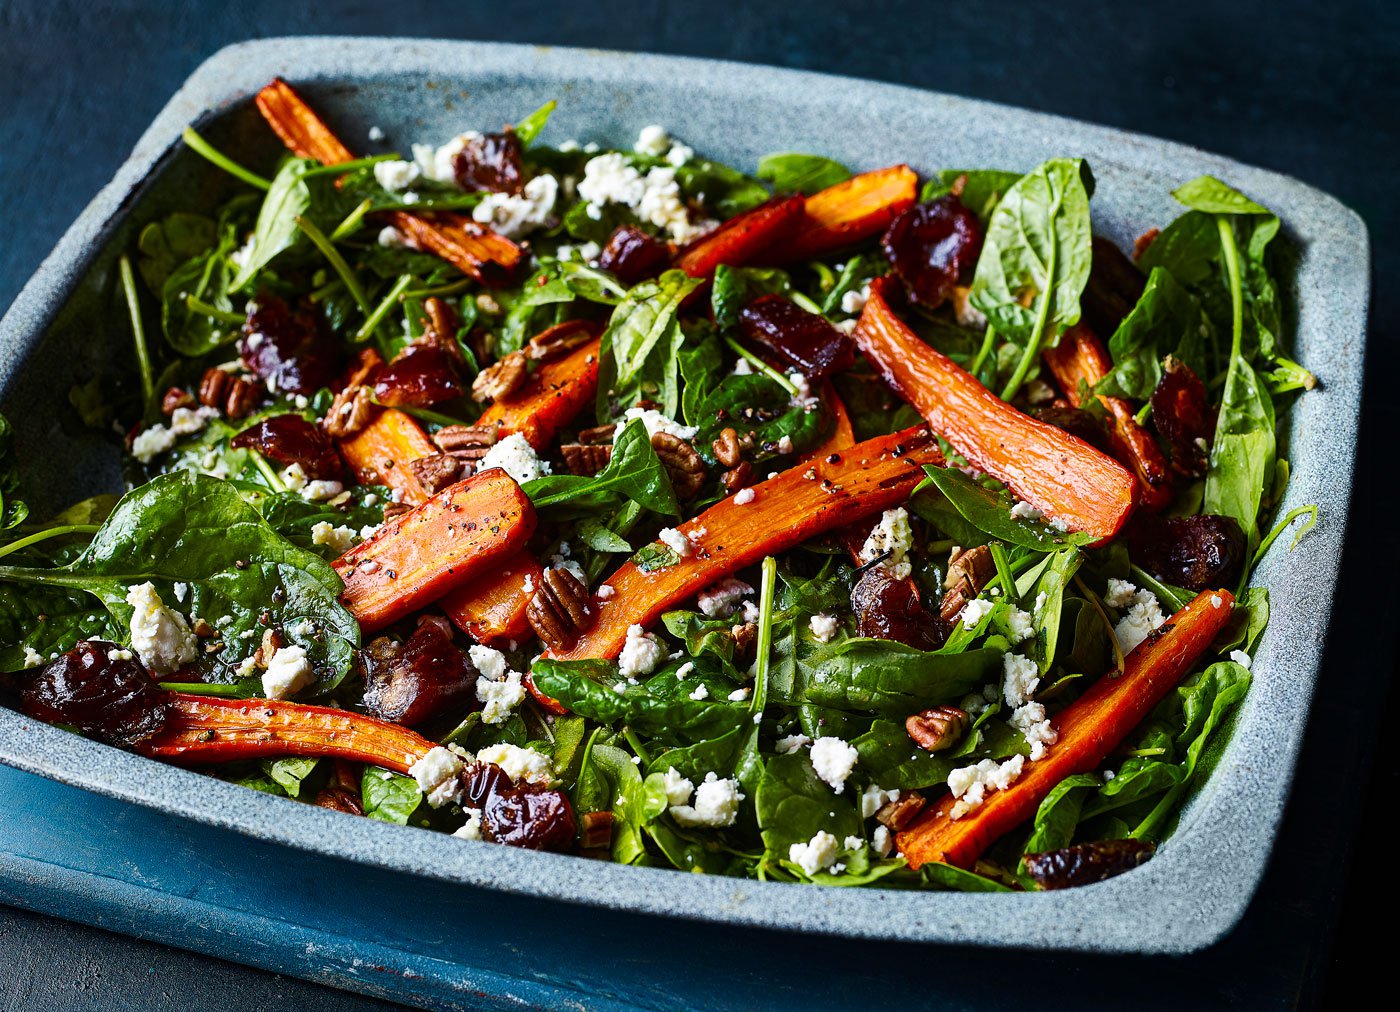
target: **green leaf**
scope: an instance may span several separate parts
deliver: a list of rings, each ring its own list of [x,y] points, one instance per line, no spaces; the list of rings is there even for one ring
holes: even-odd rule
[[[1263,383],[1243,357],[1233,357],[1226,379],[1205,484],[1203,512],[1234,517],[1249,539],[1248,556],[1258,542],[1258,515],[1265,491],[1271,487],[1276,456],[1275,418],[1272,401]]]
[[[1048,672],[1057,652],[1063,602],[1065,591],[1083,561],[1083,557],[1078,550],[1071,548],[1054,553],[1037,580],[1032,592],[1023,595],[1032,611],[1036,633],[1029,652],[1038,662],[1042,676]]]
[[[926,182],[920,194],[920,202],[927,202],[949,193],[959,177],[966,177],[960,199],[964,206],[977,215],[985,225],[1004,194],[1022,178],[1022,173],[990,169],[954,170],[941,170]]]
[[[819,831],[826,831],[842,842],[847,836],[862,836],[861,820],[853,804],[853,792],[835,795],[829,785],[818,778],[807,755],[803,751],[772,757],[767,763],[757,789],[755,803],[757,818],[765,849],[765,862],[771,866],[786,865],[794,875],[800,874],[789,862],[790,847],[796,843],[807,843]]]
[[[1141,297],[1113,334],[1109,346],[1114,367],[1094,388],[1094,393],[1144,400],[1152,395],[1162,378],[1162,360],[1168,353],[1185,362],[1199,373],[1204,370],[1200,349],[1203,342],[1211,333],[1211,325],[1198,300],[1165,269],[1158,266],[1152,270]]]
[[[876,784],[886,789],[917,790],[944,785],[951,771],[986,758],[1003,759],[1027,750],[1023,736],[1004,721],[979,718],[978,725],[969,731],[969,738],[956,748],[933,754],[914,745],[903,723],[890,720],[876,720],[867,732],[850,740],[858,752],[860,768]]]
[[[614,814],[612,849],[612,860],[622,864],[642,864],[646,855],[643,827],[666,810],[666,796],[663,788],[658,798],[655,790],[649,790],[631,756],[619,747],[595,743],[591,749],[591,758],[597,769],[608,777],[613,787],[613,801],[611,807]]]
[[[739,313],[746,304],[763,295],[772,294],[787,295],[793,288],[788,272],[778,268],[756,268],[734,267],[722,264],[716,269],[711,295],[711,301],[715,323],[722,332],[734,331],[738,326]]]
[[[366,765],[363,770],[361,788],[365,817],[405,826],[422,801],[422,792],[414,779],[377,767]]]
[[[308,159],[289,158],[279,169],[260,209],[254,231],[252,247],[228,289],[234,292],[242,290],[257,274],[280,254],[297,243],[302,233],[295,220],[309,211],[312,202],[311,189],[303,176],[307,170],[315,167],[317,163]]]
[[[679,517],[680,513],[668,475],[652,447],[642,420],[634,418],[627,423],[615,441],[612,456],[607,466],[597,476],[552,475],[527,482],[524,489],[538,510],[565,506],[572,513],[593,513],[616,507],[624,497],[657,514]]]
[[[670,270],[654,281],[646,281],[632,288],[614,310],[601,344],[597,418],[603,423],[610,422],[642,398],[660,402],[664,414],[674,419],[679,407],[679,350],[685,338],[676,316],[685,300],[703,282],[677,270]]]
[[[137,266],[144,282],[153,294],[160,295],[166,279],[180,264],[207,252],[215,243],[218,236],[216,223],[206,216],[184,212],[175,212],[159,221],[150,223],[143,228],[138,239],[139,258]]]
[[[1088,280],[1091,262],[1089,192],[1084,180],[1087,169],[1081,159],[1052,159],[1032,170],[1011,186],[993,211],[972,285],[971,300],[1003,337],[1023,346],[1038,338],[1038,319],[1043,302],[1047,300],[1045,333],[1053,333],[1080,320],[1080,297]]]
[[[770,194],[762,184],[729,166],[701,158],[693,158],[676,168],[676,181],[686,199],[698,202],[718,218],[727,219],[753,208],[769,199]]]
[[[809,672],[804,695],[808,702],[843,710],[877,713],[897,719],[931,706],[953,702],[997,676],[1001,669],[1002,651],[988,648],[949,654],[926,652],[892,641],[851,637],[818,650],[802,662]]]
[[[809,195],[849,179],[852,174],[845,166],[833,160],[822,156],[798,153],[773,153],[759,159],[756,177],[771,183],[776,194],[797,193]]]
[[[725,376],[705,399],[698,410],[700,429],[692,443],[709,465],[716,465],[712,444],[724,428],[740,424],[744,433],[751,433],[758,447],[752,459],[755,464],[774,457],[801,453],[818,445],[826,435],[832,420],[823,406],[811,410],[795,402],[785,388],[762,373]],[[791,440],[792,451],[779,449],[779,444],[784,436]]]
[[[25,502],[16,497],[20,482],[18,466],[10,454],[13,432],[11,424],[6,417],[0,414],[0,532],[8,530],[23,522],[28,517],[29,509]]]
[[[1023,855],[1036,854],[1061,849],[1070,845],[1080,818],[1081,809],[1090,790],[1098,788],[1103,781],[1098,775],[1085,773],[1068,776],[1055,785],[1042,801],[1036,813],[1031,834],[1022,848]]]
[[[557,106],[557,100],[552,99],[515,124],[514,131],[522,146],[528,147],[538,136],[544,128],[550,116]]]
[[[1203,175],[1174,190],[1172,194],[1179,202],[1192,209],[1214,214],[1247,214],[1270,215],[1270,211],[1221,181],[1209,175]]]
[[[969,525],[986,536],[1011,544],[1043,552],[1052,552],[1068,546],[1077,546],[1089,543],[1093,539],[1082,532],[1069,533],[1061,532],[1041,521],[1013,516],[1011,510],[1015,504],[1006,490],[989,488],[954,467],[937,467],[925,465],[924,469],[930,481]],[[928,507],[925,495],[920,493],[912,502],[914,509],[922,515]],[[958,538],[958,532],[947,530],[948,534]],[[932,522],[938,523],[937,517],[931,517]],[[966,538],[961,543],[970,543]]]
[[[317,757],[289,757],[272,760],[264,760],[262,764],[265,771],[270,778],[282,787],[287,796],[294,798],[299,797],[303,782],[310,776],[317,766],[318,761]]]

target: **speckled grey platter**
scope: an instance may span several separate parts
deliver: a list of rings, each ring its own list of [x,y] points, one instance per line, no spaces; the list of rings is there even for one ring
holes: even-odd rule
[[[1324,648],[1347,515],[1358,414],[1370,267],[1367,233],[1360,219],[1336,200],[1296,181],[1179,145],[1040,114],[885,84],[721,62],[552,48],[379,39],[272,39],[226,48],[200,67],[160,114],[121,169],[69,230],[0,323],[0,405],[15,424],[17,449],[36,515],[118,484],[116,444],[73,424],[64,392],[110,357],[129,355],[126,326],[111,323],[114,255],[143,223],[176,208],[196,208],[236,192],[231,181],[180,145],[180,130],[192,122],[215,144],[256,168],[268,165],[280,148],[250,103],[255,90],[279,74],[294,82],[351,147],[370,153],[513,122],[551,97],[561,102],[544,137],[628,145],[642,126],[658,122],[704,153],[749,169],[770,150],[815,151],[862,170],[905,160],[921,171],[983,166],[1024,170],[1056,154],[1087,157],[1095,173],[1094,228],[1121,243],[1179,213],[1169,190],[1201,173],[1215,174],[1279,213],[1298,256],[1287,286],[1296,310],[1295,356],[1323,380],[1286,418],[1285,448],[1295,474],[1283,507],[1319,503],[1324,521],[1291,555],[1277,548],[1257,573],[1272,595],[1274,619],[1254,664],[1255,682],[1218,764],[1155,859],[1136,871],[1092,887],[1056,893],[977,895],[804,887],[705,877],[475,844],[296,804],[113,750],[0,709],[0,760],[25,770],[259,838],[401,872],[498,890],[674,916],[860,937],[1101,951],[1179,953],[1206,947],[1237,923],[1257,885],[1278,829]],[[388,135],[383,145],[367,142],[371,125]]]

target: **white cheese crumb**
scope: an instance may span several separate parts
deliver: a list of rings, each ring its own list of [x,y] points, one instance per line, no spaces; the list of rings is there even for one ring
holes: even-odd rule
[[[864,820],[872,817],[887,804],[897,801],[902,793],[897,789],[884,790],[877,785],[869,785],[862,793],[860,801],[861,816]]]
[[[729,701],[737,702],[741,702],[748,699],[752,690],[747,685],[736,689],[730,692],[727,697]]]
[[[907,510],[902,507],[884,511],[878,525],[872,531],[861,549],[861,563],[867,563],[889,551],[889,556],[881,563],[897,581],[910,576],[912,569],[907,557],[912,545],[912,535]]]
[[[1115,627],[1114,633],[1120,648],[1125,654],[1131,651],[1167,620],[1161,609],[1158,600],[1150,591],[1140,590],[1133,595],[1132,602],[1125,615]]]
[[[598,587],[596,591],[596,597],[601,601],[609,601],[615,594],[615,588],[607,584],[603,584]]]
[[[1023,655],[1008,653],[1003,656],[1003,695],[1008,705],[1018,707],[1026,703],[1039,685],[1039,668],[1035,663]]]
[[[1236,649],[1229,652],[1229,659],[1247,670],[1251,669],[1252,659],[1246,652]]]
[[[509,670],[504,654],[497,650],[480,645],[471,645],[468,650],[470,658],[479,674],[476,684],[477,699],[483,704],[482,719],[484,723],[492,725],[503,725],[524,699],[526,694],[521,673]]]
[[[376,142],[383,141],[386,136],[384,131],[378,125],[372,125],[368,131],[368,139],[372,142]]]
[[[796,733],[779,738],[776,742],[775,746],[778,754],[788,754],[793,753],[810,744],[812,740],[809,736],[801,733]]]
[[[1028,502],[1019,501],[1012,506],[1009,514],[1014,518],[1026,520],[1037,521],[1043,519],[1045,514],[1040,510]]]
[[[964,628],[969,631],[975,629],[978,625],[994,608],[994,602],[981,598],[976,598],[967,602],[961,613],[961,622]]]
[[[1007,615],[1007,625],[1011,644],[1018,644],[1034,636],[1035,632],[1032,616],[1028,613],[1012,606]]]
[[[1047,718],[1044,706],[1037,702],[1029,702],[1016,708],[1010,718],[1011,725],[1021,732],[1031,748],[1030,759],[1037,760],[1043,758],[1049,745],[1055,744],[1058,740],[1058,735]]]
[[[681,826],[713,828],[721,828],[733,825],[736,821],[740,805],[746,796],[740,791],[738,780],[718,778],[712,771],[696,789],[693,805],[683,804],[670,807],[670,814]],[[668,801],[671,794],[668,787]]]
[[[703,701],[709,697],[709,691],[706,685],[702,683],[696,686],[696,688],[689,694],[689,698],[694,701]]]
[[[160,675],[169,674],[197,658],[197,644],[184,616],[165,606],[153,583],[148,582],[129,587],[125,600],[134,609],[130,622],[131,644],[148,668]]]
[[[811,747],[810,756],[816,775],[830,786],[836,794],[842,793],[847,779],[853,771],[858,759],[858,751],[841,738],[825,736],[817,739]]]
[[[314,681],[315,676],[304,648],[297,646],[286,646],[276,650],[262,676],[263,695],[272,699],[287,699],[303,689]]]
[[[345,526],[335,526],[328,522],[322,521],[312,525],[312,544],[329,546],[339,554],[343,554],[353,547],[357,537],[356,533],[352,528]]]
[[[548,174],[541,174],[529,180],[522,189],[521,195],[489,192],[471,212],[474,220],[489,227],[497,233],[511,239],[521,238],[535,230],[550,224],[559,189],[557,178]]]
[[[456,183],[454,160],[456,155],[462,151],[469,142],[478,138],[480,134],[475,131],[468,131],[455,137],[440,147],[435,148],[430,144],[416,143],[412,145],[412,153],[422,175],[431,180],[438,182],[452,184]]]
[[[690,801],[694,788],[692,781],[681,774],[673,767],[669,767],[663,778],[663,785],[669,807],[676,807],[688,805]]]
[[[406,248],[415,250],[417,247],[410,237],[392,225],[386,225],[379,231],[376,242],[381,248],[398,249]]]
[[[482,840],[481,819],[480,813],[477,809],[467,808],[465,811],[467,822],[451,834],[455,838],[469,840]]]
[[[658,535],[658,541],[667,546],[680,558],[688,558],[691,554],[692,545],[687,537],[674,528],[663,528]]]
[[[736,505],[745,505],[751,503],[755,497],[755,493],[752,487],[746,487],[736,493],[733,500]]]
[[[24,649],[24,664],[26,668],[31,668],[36,667],[45,663],[45,658],[30,645],[25,644]]]
[[[316,479],[309,481],[299,490],[302,497],[310,501],[324,501],[332,499],[344,492],[344,486],[340,481]]]
[[[405,190],[421,177],[421,168],[413,162],[401,160],[387,160],[374,163],[373,169],[374,177],[381,187],[390,192],[396,192]]]
[[[431,807],[438,808],[457,799],[460,793],[459,776],[463,769],[463,763],[454,753],[440,746],[435,746],[410,766],[408,772],[424,793]]]
[[[829,642],[835,637],[841,626],[840,620],[826,612],[820,612],[810,617],[809,626],[814,637],[819,641],[824,643]]]
[[[590,159],[585,166],[583,179],[577,183],[577,192],[580,198],[588,203],[590,216],[601,217],[601,207],[612,202],[630,207],[645,222],[667,231],[672,240],[683,243],[708,230],[709,222],[693,223],[690,218],[675,178],[675,166],[660,166],[649,169],[645,175],[628,163],[624,155],[611,151]]]
[[[1212,595],[1210,599],[1212,607],[1217,609],[1221,607],[1223,603],[1223,599],[1218,595]]]
[[[540,459],[533,448],[522,433],[516,432],[495,443],[482,458],[478,466],[478,472],[501,467],[512,479],[521,484],[552,474],[550,464]]]
[[[1135,585],[1128,581],[1110,577],[1107,583],[1107,590],[1103,598],[1104,603],[1108,606],[1116,609],[1125,607],[1131,604],[1137,589]]]
[[[731,577],[723,580],[700,593],[697,602],[702,613],[708,617],[727,617],[733,614],[744,597],[753,593],[754,588],[740,580]]]
[[[649,125],[643,127],[634,146],[634,150],[642,154],[659,157],[666,153],[672,144],[668,133],[665,128],[659,125]]]
[[[650,438],[658,433],[665,433],[682,440],[691,440],[699,433],[699,428],[680,424],[656,409],[632,407],[624,412],[623,420],[617,427],[614,434],[614,441],[619,438],[627,423],[634,419],[640,419]]]
[[[853,315],[859,315],[863,310],[869,298],[870,291],[868,282],[860,288],[849,290],[843,294],[840,305],[842,312]]]
[[[891,834],[887,827],[880,825],[875,828],[872,835],[872,846],[878,855],[883,858],[889,856],[893,849],[893,842]]]
[[[836,838],[824,830],[820,830],[806,843],[795,843],[790,846],[789,860],[801,868],[806,875],[812,876],[831,867],[835,862],[839,852],[839,847]]]
[[[514,781],[523,780],[534,783],[548,783],[552,776],[552,767],[549,757],[532,749],[519,747],[508,743],[502,743],[488,746],[477,753],[476,761],[496,764]]]
[[[651,674],[663,658],[665,653],[664,649],[654,635],[646,632],[640,624],[629,625],[625,642],[619,657],[619,671],[625,678]]]
[[[993,791],[1006,789],[1020,777],[1026,757],[1017,755],[1001,763],[991,759],[984,759],[975,765],[953,770],[946,780],[956,802],[949,813],[951,819],[956,820],[981,805],[987,794]]]

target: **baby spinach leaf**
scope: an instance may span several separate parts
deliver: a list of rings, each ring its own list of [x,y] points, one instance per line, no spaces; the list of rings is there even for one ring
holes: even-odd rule
[[[849,711],[872,712],[900,718],[927,707],[952,702],[995,677],[1001,667],[1001,650],[980,649],[951,654],[926,652],[891,641],[852,637],[819,650],[802,662],[808,673],[804,696],[808,702]]]
[[[1051,552],[1069,546],[1088,544],[1093,539],[1082,532],[1061,532],[1040,521],[1013,516],[1011,510],[1015,503],[1004,489],[991,489],[956,468],[926,465],[924,469],[929,480],[957,511],[965,521],[982,534],[1010,544],[1045,552]],[[927,506],[920,502],[921,496],[915,500],[915,508],[922,515]],[[958,531],[944,530],[952,536],[958,537]],[[929,517],[933,523],[940,523],[936,517]]]
[[[732,427],[743,433],[752,435],[759,449],[753,460],[758,461],[780,455],[803,452],[819,444],[826,434],[831,420],[823,406],[810,410],[793,400],[788,391],[768,376],[759,374],[743,374],[724,377],[705,399],[698,412],[700,430],[692,444],[712,467],[716,462],[711,444],[725,428]],[[791,441],[792,451],[778,448],[783,436]]]
[[[1085,773],[1068,776],[1053,787],[1038,807],[1031,832],[1023,847],[1023,854],[1034,854],[1061,849],[1071,844],[1085,798],[1091,790],[1099,787],[1102,782],[1098,775]]]
[[[146,225],[142,230],[138,239],[139,258],[137,266],[144,282],[152,293],[158,295],[162,292],[166,279],[179,265],[208,252],[218,237],[216,222],[206,216],[184,212],[175,212],[160,220]]]
[[[16,496],[20,483],[18,467],[10,456],[13,430],[10,421],[0,414],[0,532],[6,531],[21,523],[28,517],[29,511],[27,504]]]
[[[646,855],[643,827],[666,810],[666,796],[664,790],[650,790],[627,751],[610,745],[594,744],[591,749],[591,758],[597,769],[607,776],[613,787],[611,808],[614,814],[612,845],[612,860],[622,864],[642,864]]]
[[[515,124],[514,131],[521,145],[529,147],[542,131],[547,123],[550,116],[557,106],[557,100],[551,99]]]
[[[290,158],[283,163],[274,177],[260,210],[254,231],[251,248],[230,285],[228,290],[236,292],[241,290],[280,254],[297,243],[302,233],[295,220],[309,211],[312,203],[311,189],[304,176],[307,170],[316,167],[317,163],[308,159]]]
[[[941,170],[926,182],[920,194],[920,201],[927,202],[949,193],[959,177],[964,177],[964,184],[960,198],[963,205],[977,215],[985,225],[1003,195],[1023,176],[1018,172],[990,169],[952,170]]]
[[[756,268],[734,267],[722,264],[716,269],[711,295],[711,301],[715,323],[723,333],[737,329],[739,314],[744,306],[762,295],[773,294],[785,295],[792,290],[791,278],[787,272],[779,268]]]
[[[1184,205],[1193,209],[1214,214],[1252,214],[1267,215],[1271,212],[1231,187],[1212,176],[1204,175],[1185,184],[1173,191],[1173,196]]]
[[[121,643],[126,637],[124,625],[113,618],[88,595],[55,587],[9,585],[0,582],[0,645],[0,671],[9,672],[22,670],[35,666],[28,661],[29,651],[34,651],[46,663],[55,655],[66,652],[82,639],[102,639]]]
[[[1145,400],[1154,392],[1162,378],[1162,360],[1168,353],[1185,362],[1199,373],[1204,371],[1201,353],[1202,342],[1211,334],[1211,324],[1197,299],[1163,267],[1152,269],[1142,296],[1111,337],[1110,346],[1114,367],[1095,387],[1095,393]]]
[[[317,757],[288,757],[276,759],[263,760],[261,764],[269,777],[282,787],[287,796],[294,798],[299,797],[303,783],[314,771],[318,762]]]
[[[953,770],[974,763],[982,758],[1003,759],[1027,750],[1022,735],[1002,720],[979,720],[978,724],[969,734],[969,739],[953,751],[930,753],[914,745],[903,724],[888,720],[876,720],[868,731],[849,740],[860,756],[860,767],[874,783],[886,789],[921,789],[943,785]]]
[[[700,279],[691,278],[678,270],[670,270],[654,281],[645,281],[631,289],[615,309],[601,343],[597,408],[599,422],[611,422],[626,408],[645,398],[660,402],[663,413],[674,419],[679,407],[679,350],[685,338],[676,316],[686,298],[701,285]]]
[[[1091,262],[1089,200],[1092,182],[1081,159],[1051,159],[1025,175],[1008,189],[991,215],[972,286],[971,301],[1003,336],[1023,347],[1078,321],[1080,314],[1080,298],[1088,278]]]
[[[685,198],[699,203],[718,218],[727,219],[753,208],[769,199],[770,194],[762,184],[729,166],[702,158],[692,158],[676,168],[675,179]]]
[[[1247,558],[1258,541],[1258,515],[1265,491],[1271,486],[1276,455],[1275,418],[1273,404],[1268,391],[1252,367],[1239,355],[1234,355],[1226,378],[1206,479],[1203,506],[1203,512],[1234,517],[1248,537]]]
[[[332,560],[341,554],[334,545],[314,543],[313,528],[320,523],[328,523],[335,527],[348,527],[354,531],[377,527],[383,522],[383,507],[379,504],[390,500],[387,488],[370,486],[356,489],[359,494],[372,493],[378,496],[379,502],[372,506],[365,506],[362,500],[339,508],[322,502],[308,500],[295,493],[275,493],[255,496],[250,499],[268,524],[279,534],[298,547]]]
[[[361,790],[365,816],[370,818],[405,826],[422,801],[422,792],[414,779],[377,767],[366,765],[362,773]]]
[[[562,223],[565,231],[571,238],[580,242],[594,242],[603,246],[617,228],[627,225],[638,226],[639,221],[629,208],[622,204],[610,203],[600,206],[580,201],[571,206],[563,215]]]
[[[963,892],[1012,892],[1009,886],[988,877],[941,862],[929,862],[921,867],[920,873],[925,882],[951,890]]]
[[[694,783],[699,783],[711,772],[722,778],[727,778],[733,773],[744,729],[736,728],[715,738],[707,739],[688,746],[668,750],[655,757],[648,766],[649,774],[664,773],[672,767]]]
[[[725,361],[724,346],[713,327],[706,326],[691,333],[680,350],[679,361],[680,378],[683,386],[681,404],[682,417],[687,425],[696,426],[701,422],[704,402],[725,376]]]
[[[797,873],[789,861],[790,846],[797,843],[806,843],[819,831],[826,831],[842,842],[847,836],[862,836],[861,820],[852,802],[852,791],[836,796],[828,785],[818,778],[807,755],[803,751],[771,757],[758,783],[755,802],[757,817],[765,849],[764,861],[771,867],[782,865]]]
[[[574,712],[604,724],[625,724],[639,733],[651,736],[668,735],[692,742],[713,738],[737,727],[748,718],[747,705],[720,701],[694,701],[687,698],[665,698],[654,694],[642,686],[619,682],[623,691],[615,691],[615,684],[601,684],[592,677],[599,673],[596,667],[579,666],[586,663],[543,659],[535,662],[532,673],[536,687]]]
[[[1030,652],[1037,660],[1042,674],[1048,672],[1057,652],[1064,592],[1084,559],[1074,547],[1051,554],[1048,564],[1038,578],[1034,587],[1034,595],[1025,595],[1031,605],[1036,633]]]
[[[611,459],[603,471],[594,476],[551,475],[525,483],[525,490],[538,510],[565,507],[569,513],[593,513],[617,507],[624,497],[651,511],[668,516],[681,516],[667,473],[651,445],[650,438],[642,421],[634,418],[627,423],[615,442]]]
[[[757,165],[756,176],[772,185],[775,193],[783,194],[794,193],[809,195],[849,179],[852,174],[848,168],[832,159],[816,155],[797,153],[774,153],[762,157]]]

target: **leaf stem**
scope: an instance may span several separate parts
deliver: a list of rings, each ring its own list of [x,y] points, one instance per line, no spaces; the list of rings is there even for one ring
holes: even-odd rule
[[[372,311],[365,293],[357,278],[339,252],[321,230],[304,215],[297,215],[295,219],[297,225],[327,259],[339,275],[364,315],[369,316]]]
[[[971,365],[970,371],[975,377],[979,374],[986,360],[994,348],[997,335],[995,327],[989,322],[986,327],[982,344]]]
[[[1230,286],[1232,316],[1231,335],[1231,365],[1241,357],[1243,321],[1243,297],[1238,250],[1235,239],[1232,218],[1228,215],[1216,215],[1216,222],[1221,241],[1222,251]]]
[[[280,478],[267,460],[257,450],[249,449],[249,454],[255,465],[274,492],[284,493],[288,490],[286,485]]]
[[[727,336],[723,339],[728,346],[761,373],[780,385],[788,392],[789,396],[797,396],[797,387],[783,374],[769,365],[756,355],[745,348],[736,340]]]
[[[0,547],[0,558],[4,557],[37,543],[56,537],[72,534],[94,534],[100,529],[100,525],[86,524],[77,524],[50,528],[39,531]]]
[[[754,689],[749,708],[750,714],[762,714],[766,706],[767,684],[770,666],[772,642],[772,628],[775,599],[777,560],[771,556],[764,558],[761,568],[760,603],[756,657],[754,672]]]
[[[1054,302],[1058,252],[1058,242],[1052,228],[1051,240],[1046,263],[1046,284],[1041,296],[1034,327],[1024,352],[1012,376],[1001,394],[1001,400],[1010,401],[1022,384],[1037,356],[1047,328],[1051,303]],[[1059,209],[1059,199],[1057,198],[1050,214],[1052,224]]]
[[[367,197],[358,204],[332,232],[329,237],[332,242],[339,241],[354,231],[362,221],[372,205],[372,201]]]
[[[196,682],[159,682],[158,686],[164,690],[186,694],[226,698],[236,698],[240,695],[241,689],[237,684],[215,684]]]
[[[148,405],[154,396],[154,384],[152,366],[146,341],[134,276],[129,256],[123,254],[119,260],[119,270],[131,324],[144,395],[144,400]]]
[[[623,735],[625,739],[632,748],[637,756],[642,760],[642,765],[647,766],[650,764],[650,757],[642,741],[630,727],[623,727]]]
[[[789,294],[790,300],[808,312],[817,315],[821,315],[821,308],[812,299],[801,292],[794,291]]]
[[[187,146],[218,167],[253,187],[266,191],[270,189],[271,182],[263,177],[255,174],[237,163],[205,141],[193,128],[186,126],[181,135]]]
[[[185,302],[188,308],[193,312],[226,323],[243,323],[245,319],[244,315],[222,310],[217,307],[203,301],[193,295],[186,295]]]
[[[389,291],[369,315],[351,339],[354,344],[361,343],[371,337],[384,318],[401,299],[408,287],[414,280],[413,275],[405,274],[399,277]]]
[[[1253,570],[1260,562],[1274,542],[1295,520],[1306,514],[1310,514],[1309,520],[1296,533],[1289,547],[1290,552],[1316,525],[1320,517],[1319,507],[1315,503],[1294,508],[1277,523],[1259,545],[1249,567],[1249,571]],[[0,554],[4,553],[4,549],[0,549]]]

